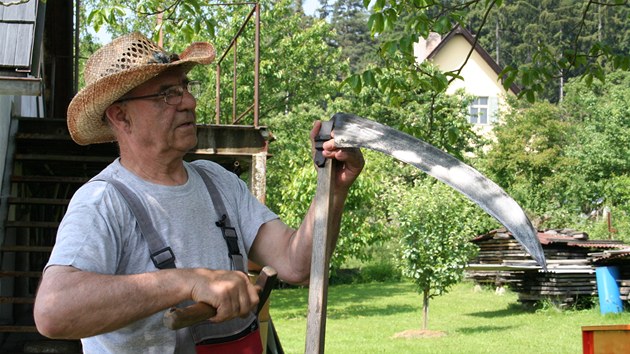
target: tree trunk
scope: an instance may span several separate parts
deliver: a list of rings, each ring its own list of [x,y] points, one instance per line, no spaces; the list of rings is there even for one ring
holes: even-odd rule
[[[423,294],[423,322],[422,327],[423,331],[428,329],[428,325],[429,305],[429,289],[424,289]]]

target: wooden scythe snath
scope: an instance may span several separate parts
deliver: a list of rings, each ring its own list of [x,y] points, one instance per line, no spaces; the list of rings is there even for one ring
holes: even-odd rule
[[[332,216],[329,212],[332,208],[334,184],[334,169],[337,161],[323,158],[321,154],[322,144],[331,138],[332,121],[322,123],[319,135],[315,139],[316,154],[315,163],[318,167],[317,187],[315,197],[315,219],[314,223],[311,268],[310,278],[305,353],[324,353],[326,318],[329,269],[329,257],[332,251],[332,239],[331,230]]]
[[[316,214],[313,235],[313,244],[310,281],[305,354],[324,353],[329,266],[333,235],[330,235],[332,216],[328,213],[331,209],[335,162],[322,158],[321,151],[323,142],[330,139],[330,133],[334,128],[335,136],[335,146],[341,148],[366,148],[389,155],[401,161],[412,165],[453,188],[467,197],[503,224],[514,237],[541,267],[546,271],[546,260],[534,228],[520,206],[497,185],[479,172],[450,155],[419,139],[379,123],[349,114],[336,113],[330,121],[324,122],[315,143],[316,150],[315,163],[319,167],[315,200]]]
[[[335,161],[327,160],[324,167],[320,167],[318,171],[317,188],[315,199],[316,204],[310,279],[305,353],[324,353],[327,301],[329,270],[329,257],[332,248],[331,239],[331,216],[329,212],[332,206],[332,191],[334,187],[333,172]]]

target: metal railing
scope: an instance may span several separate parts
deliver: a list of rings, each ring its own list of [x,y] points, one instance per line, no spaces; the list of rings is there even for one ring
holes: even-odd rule
[[[221,65],[227,57],[232,50],[233,73],[232,80],[232,114],[230,124],[238,124],[249,114],[253,111],[253,126],[259,127],[259,75],[260,53],[260,4],[257,2],[242,2],[244,3],[216,4],[217,5],[252,5],[252,9],[224,52],[217,62],[216,71],[216,88],[215,111],[215,120],[216,124],[221,124]],[[254,22],[255,29],[254,48],[254,87],[253,102],[243,112],[238,112],[237,103],[237,81],[238,77],[237,73],[238,53],[238,41],[248,24],[252,21],[252,17],[255,17]]]

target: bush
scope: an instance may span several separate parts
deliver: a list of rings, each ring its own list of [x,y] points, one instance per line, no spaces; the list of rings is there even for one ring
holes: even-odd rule
[[[398,267],[390,261],[379,260],[351,268],[344,268],[333,270],[330,279],[330,284],[334,285],[343,284],[357,284],[379,282],[387,283],[388,282],[398,282],[402,280],[402,276]]]
[[[398,268],[393,264],[388,262],[384,262],[380,262],[366,265],[367,266],[362,267],[358,275],[358,282],[362,283],[379,282],[397,282],[401,280],[402,276]]]

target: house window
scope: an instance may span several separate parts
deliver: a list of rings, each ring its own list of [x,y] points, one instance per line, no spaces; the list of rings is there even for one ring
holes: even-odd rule
[[[490,120],[489,119],[489,97],[477,97],[471,104],[469,108],[469,122],[472,124],[489,124]]]

